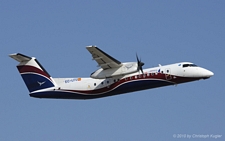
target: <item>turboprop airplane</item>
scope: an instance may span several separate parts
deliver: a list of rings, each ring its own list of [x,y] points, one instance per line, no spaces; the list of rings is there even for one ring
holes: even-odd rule
[[[95,60],[100,68],[91,74],[89,78],[53,78],[44,68],[37,60],[36,58],[27,56],[19,53],[8,55],[12,58],[18,61],[19,63],[17,67],[30,93],[30,97],[43,98],[73,99],[89,99],[98,98],[126,93],[171,85],[175,85],[192,81],[209,78],[214,75],[213,72],[198,66],[192,63],[188,62],[184,62],[167,65],[164,66],[160,65],[156,67],[152,68],[144,69],[142,68],[143,64],[136,54],[137,62],[130,62],[122,63],[116,59],[112,57],[95,46],[87,46],[86,49],[91,53],[93,60]]]

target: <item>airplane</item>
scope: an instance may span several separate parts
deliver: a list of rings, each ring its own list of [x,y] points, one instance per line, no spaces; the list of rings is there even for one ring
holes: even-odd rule
[[[30,93],[29,96],[37,98],[44,98],[67,99],[91,99],[98,98],[115,95],[137,91],[172,85],[194,81],[202,79],[207,79],[214,75],[214,73],[204,68],[198,66],[190,62],[182,62],[173,64],[165,65],[160,65],[160,64],[156,67],[145,69],[143,69],[144,64],[138,57],[136,53],[137,62],[127,62],[123,63],[114,58],[103,51],[99,48],[95,46],[87,46],[86,49],[91,53],[93,61],[94,59],[100,68],[95,71],[91,74],[89,78],[74,77],[68,78],[53,78],[44,68],[38,61],[35,57],[31,57],[21,54],[22,53],[10,54],[9,56],[19,62],[17,67]]]

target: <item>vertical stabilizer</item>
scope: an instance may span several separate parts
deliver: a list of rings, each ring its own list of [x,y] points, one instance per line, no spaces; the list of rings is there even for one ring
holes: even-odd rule
[[[17,67],[28,89],[30,93],[40,90],[50,88],[52,87],[53,88],[56,86],[54,81],[47,71],[42,67],[42,65],[38,62],[36,58],[27,56],[19,53],[15,54],[8,55],[12,58],[16,60],[21,63],[17,66]]]

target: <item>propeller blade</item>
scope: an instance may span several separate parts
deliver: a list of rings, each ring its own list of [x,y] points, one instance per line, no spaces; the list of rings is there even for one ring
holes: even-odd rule
[[[138,62],[139,63],[140,62],[138,56],[136,52],[137,63]]]
[[[137,64],[138,64],[137,71],[140,71],[140,69],[143,75],[143,68],[141,67],[145,64],[142,62],[141,63],[141,58],[139,59],[137,54],[136,52]]]
[[[142,73],[143,74],[144,74],[143,71],[142,66],[140,69]]]

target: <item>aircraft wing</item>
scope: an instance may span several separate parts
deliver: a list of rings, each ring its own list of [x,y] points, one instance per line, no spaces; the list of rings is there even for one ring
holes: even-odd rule
[[[95,60],[101,68],[105,70],[105,69],[116,68],[120,67],[122,66],[121,62],[112,57],[98,48],[99,47],[93,46],[88,46],[86,47],[88,51],[92,54],[93,60]]]

